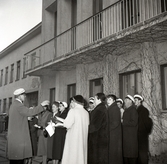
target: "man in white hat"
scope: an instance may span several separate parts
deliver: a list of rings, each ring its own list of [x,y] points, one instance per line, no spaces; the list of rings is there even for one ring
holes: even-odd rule
[[[8,157],[10,161],[10,164],[24,164],[24,160],[27,158],[33,157],[32,156],[32,149],[30,136],[28,122],[28,116],[33,116],[45,110],[44,107],[45,106],[49,104],[49,101],[44,101],[39,105],[36,107],[32,109],[27,108],[29,107],[24,106],[23,102],[25,101],[25,97],[26,97],[25,91],[22,87],[14,91],[15,100],[10,107],[9,114],[8,134]]]
[[[135,104],[137,108],[138,116],[138,143],[139,147],[138,164],[148,164],[148,151],[149,153],[148,145],[148,141],[149,135],[152,129],[153,124],[152,120],[149,116],[149,112],[147,108],[144,107],[142,103],[144,100],[142,96],[138,94],[137,94],[135,95],[134,96]]]
[[[125,98],[124,103],[125,101],[125,110],[123,116],[123,120],[122,124],[123,130],[123,148],[124,164],[136,164],[138,155],[138,141],[137,137],[138,129],[138,114],[136,110],[136,108],[134,104],[134,99],[131,95],[127,95]]]

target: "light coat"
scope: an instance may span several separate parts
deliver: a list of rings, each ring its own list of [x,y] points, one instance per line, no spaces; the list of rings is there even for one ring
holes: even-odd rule
[[[65,142],[62,160],[62,164],[87,164],[87,144],[88,130],[89,120],[89,116],[88,112],[84,109],[82,105],[77,105],[77,107],[70,109],[66,118],[64,121],[64,127],[68,128],[67,129],[66,137]]]

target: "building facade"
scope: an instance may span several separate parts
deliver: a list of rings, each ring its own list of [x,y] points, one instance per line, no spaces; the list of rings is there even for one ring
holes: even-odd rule
[[[31,50],[35,48],[40,45],[41,45],[41,23],[39,24],[17,40],[2,51],[0,53],[0,113],[8,113],[11,104],[14,99],[14,97],[13,92],[17,89],[22,87],[26,89],[27,94],[27,98],[25,104],[29,107],[33,105],[38,103],[38,95],[40,84],[40,78],[36,76],[32,76],[26,75],[27,65],[27,59],[24,55],[26,52]]]
[[[150,116],[153,120],[154,124],[153,130],[150,136],[150,154],[157,155],[167,151],[167,59],[167,0],[104,0],[43,0],[42,18],[40,38],[40,45],[35,46],[23,53],[21,55],[26,57],[26,75],[30,78],[39,78],[40,82],[38,88],[38,100],[39,102],[45,99],[64,101],[68,102],[70,97],[76,94],[81,94],[87,98],[94,95],[98,92],[104,92],[106,95],[112,93],[123,99],[128,94],[133,95],[137,93],[141,94],[145,98],[144,105],[150,110]],[[14,51],[12,54],[8,53],[9,56],[14,55]],[[6,64],[2,69],[6,69]],[[1,96],[2,101],[5,96]],[[4,88],[3,85],[0,89]]]

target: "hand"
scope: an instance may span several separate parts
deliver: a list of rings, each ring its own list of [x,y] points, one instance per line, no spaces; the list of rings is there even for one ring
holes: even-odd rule
[[[41,104],[42,106],[46,106],[50,104],[51,103],[47,100],[43,101]]]

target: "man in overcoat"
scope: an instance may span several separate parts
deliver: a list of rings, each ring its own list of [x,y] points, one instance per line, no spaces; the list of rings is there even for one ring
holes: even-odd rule
[[[125,101],[125,110],[123,116],[123,121],[122,125],[123,129],[123,150],[124,164],[135,164],[137,163],[138,151],[138,114],[136,110],[136,108],[134,104],[134,99],[131,95],[127,95],[125,98],[124,103]]]
[[[15,100],[12,104],[9,111],[9,115],[8,134],[8,149],[7,147],[8,153],[8,157],[10,161],[10,164],[24,164],[24,159],[32,157],[32,147],[31,142],[29,129],[28,122],[28,116],[32,116],[37,114],[43,111],[44,110],[43,106],[48,105],[48,101],[44,101],[38,106],[33,109],[29,109],[28,107],[24,106],[23,102],[25,101],[25,96],[26,98],[25,91],[22,87],[14,91]]]
[[[108,128],[107,123],[108,125],[107,109],[104,102],[105,102],[105,94],[103,93],[97,93],[94,101],[96,106],[90,115],[90,121],[88,137],[88,164],[108,164]]]
[[[122,132],[121,117],[121,113],[116,101],[116,96],[112,94],[111,94],[107,96],[108,113],[108,117],[109,137],[109,164],[123,164],[122,146]]]
[[[142,96],[137,94],[135,96],[134,94],[135,104],[137,108],[138,116],[138,141],[139,149],[138,147],[139,152],[138,157],[138,164],[148,164],[148,150],[149,152],[148,141],[149,135],[152,129],[152,121],[150,117],[149,118],[149,113],[148,109],[143,106],[142,103],[144,100]]]

